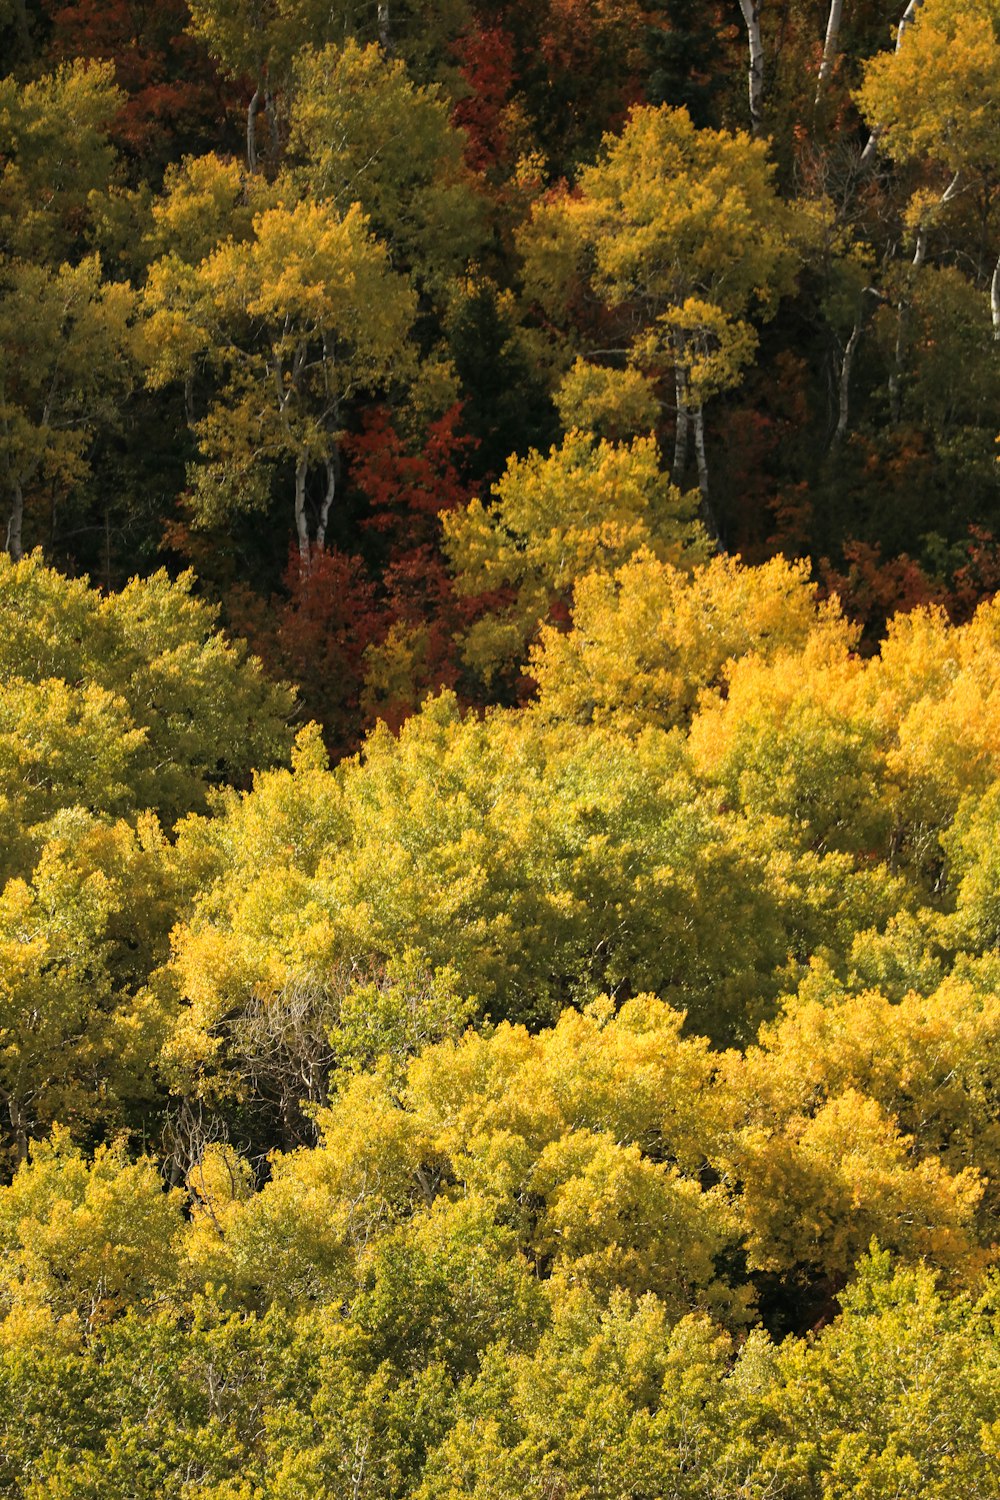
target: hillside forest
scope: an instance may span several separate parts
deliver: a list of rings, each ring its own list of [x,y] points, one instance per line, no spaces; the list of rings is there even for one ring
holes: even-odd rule
[[[995,1500],[1000,1478],[1000,0],[0,0],[0,1496],[38,1500]]]

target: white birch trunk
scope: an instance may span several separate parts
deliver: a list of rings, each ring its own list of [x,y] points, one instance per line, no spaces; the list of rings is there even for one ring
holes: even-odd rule
[[[832,73],[838,52],[840,31],[843,9],[843,0],[831,0],[822,59],[818,77],[815,104],[819,105],[822,93]]]
[[[276,162],[280,156],[280,137],[276,105],[274,95],[267,89],[264,95],[265,114],[268,120],[272,149]]]
[[[377,0],[377,25],[379,42],[383,50],[387,53],[392,52],[392,44],[389,0]]]
[[[248,106],[246,134],[248,170],[253,173],[257,170],[256,120],[260,102],[260,87],[255,90]]]
[[[680,487],[682,482],[684,470],[686,466],[689,442],[689,419],[686,384],[686,379],[682,366],[677,366],[675,373],[676,409],[676,421],[674,455],[671,478],[674,484]]]
[[[710,500],[709,475],[704,433],[703,407],[700,402],[692,408],[692,418],[698,473],[702,517],[708,531],[713,538],[718,539],[718,530]]]
[[[845,347],[841,367],[839,382],[839,404],[838,421],[833,440],[833,446],[839,446],[847,432],[849,417],[850,380],[855,353],[862,333],[862,313],[860,309],[851,334]]]
[[[761,134],[763,123],[764,57],[761,35],[758,0],[738,0],[747,28],[749,53],[748,88],[751,130],[755,138]]]
[[[9,1095],[8,1100],[8,1112],[15,1139],[15,1160],[19,1163],[26,1160],[28,1153],[28,1142],[27,1121],[19,1102],[14,1095]]]
[[[995,341],[1000,341],[1000,258],[998,258],[991,280],[991,290],[990,294],[992,319]]]
[[[900,21],[897,33],[895,51],[899,52],[906,29],[915,21],[917,12],[923,4],[923,0],[910,0]]]
[[[326,460],[327,486],[321,507],[316,536],[316,542],[317,548],[322,549],[325,544],[325,539],[329,516],[336,493],[337,481],[337,456],[335,454]]]
[[[301,569],[308,574],[310,561],[310,545],[306,512],[305,507],[308,460],[301,455],[296,464],[295,477],[295,519]]]

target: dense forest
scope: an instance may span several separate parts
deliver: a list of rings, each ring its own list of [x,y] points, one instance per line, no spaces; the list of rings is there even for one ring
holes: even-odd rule
[[[1000,0],[0,0],[0,1496],[51,1500],[987,1500],[1000,1484]]]

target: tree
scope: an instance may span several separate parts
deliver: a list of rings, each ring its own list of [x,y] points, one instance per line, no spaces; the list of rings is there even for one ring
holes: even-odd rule
[[[77,60],[22,86],[13,76],[0,78],[0,255],[48,262],[54,270],[64,258],[76,258],[98,211],[119,181],[119,158],[111,139],[112,125],[125,97],[115,85],[112,65]]]
[[[851,641],[832,602],[820,607],[805,564],[790,565],[781,558],[750,569],[723,555],[685,571],[642,551],[614,572],[597,571],[580,579],[575,587],[571,630],[544,625],[531,655],[531,671],[539,686],[538,711],[543,718],[566,718],[578,723],[613,724],[620,734],[637,734],[650,725],[669,726],[687,723],[703,691],[721,682],[733,660],[752,653],[763,661],[802,644],[814,634]]]
[[[30,1161],[22,1164],[10,1185],[0,1189],[0,1242],[4,1249],[0,1301],[8,1317],[34,1314],[59,1338],[90,1334],[130,1307],[151,1299],[174,1279],[178,1236],[183,1223],[179,1193],[164,1194],[155,1163],[148,1158],[129,1163],[121,1146],[99,1147],[90,1163],[70,1144],[64,1131],[35,1147]]]
[[[951,1500],[966,1494],[985,1496],[997,1481],[996,1421],[998,1378],[990,1297],[948,1296],[927,1268],[892,1267],[890,1256],[873,1245],[852,1287],[840,1295],[842,1313],[812,1342],[789,1340],[774,1350],[763,1340],[748,1341],[737,1366],[727,1405],[739,1435],[734,1446],[746,1465],[748,1492],[806,1472],[834,1474],[841,1493],[895,1493],[909,1497],[932,1495]]]
[[[817,948],[848,943],[858,927],[882,926],[905,900],[906,885],[882,866],[869,867],[848,852],[824,853],[808,824],[731,812],[732,803],[709,778],[700,786],[689,778],[682,739],[651,730],[632,743],[608,729],[558,725],[540,733],[534,716],[509,712],[462,720],[446,694],[406,721],[398,741],[383,728],[368,739],[363,762],[325,772],[304,744],[296,772],[262,775],[250,797],[229,799],[225,819],[215,824],[187,821],[180,836],[185,861],[217,874],[195,918],[177,928],[172,982],[187,999],[169,1050],[189,1059],[194,1074],[212,1061],[219,1022],[258,984],[269,994],[305,973],[322,982],[349,964],[370,965],[415,947],[429,968],[454,968],[458,993],[476,997],[479,1012],[542,1024],[572,1000],[583,1004],[603,992],[652,991],[687,1007],[693,1025],[719,1038],[752,1035],[769,1001]]]
[[[135,368],[132,320],[136,300],[128,286],[103,282],[98,257],[89,257],[74,267],[64,263],[56,272],[21,261],[0,258],[0,336],[8,355],[0,372],[0,466],[9,509],[4,548],[16,562],[23,554],[25,508],[33,485],[47,485],[53,517],[58,504],[89,472],[87,454],[95,429],[114,422]]]
[[[193,425],[204,463],[191,469],[197,515],[206,522],[261,507],[269,496],[272,473],[292,468],[295,529],[303,568],[307,570],[311,546],[322,549],[337,486],[344,404],[358,391],[372,391],[408,370],[407,338],[415,310],[414,295],[402,278],[390,272],[386,249],[369,233],[367,220],[356,203],[341,217],[328,206],[305,201],[286,207],[284,203],[255,215],[251,240],[224,242],[195,267],[170,254],[152,266],[144,295],[150,314],[150,382],[155,386],[182,377],[202,363],[215,373],[219,391],[206,415]],[[318,468],[324,480],[311,526],[309,479]]]
[[[193,30],[225,73],[234,79],[249,81],[254,88],[247,107],[247,162],[251,173],[258,168],[257,117],[263,107],[270,127],[269,163],[274,166],[284,149],[284,116],[294,84],[295,63],[308,50],[352,42],[377,44],[387,56],[398,49],[421,77],[429,79],[440,70],[447,43],[462,30],[469,16],[465,0],[449,0],[429,6],[425,0],[379,0],[359,6],[347,0],[331,5],[325,0],[190,0]]]
[[[307,195],[332,205],[342,215],[357,201],[369,217],[371,230],[388,246],[395,269],[413,272],[421,286],[440,301],[450,280],[461,273],[484,239],[483,205],[477,181],[464,162],[465,136],[449,120],[449,101],[440,86],[415,86],[402,60],[390,57],[374,43],[364,49],[351,39],[343,47],[300,53],[296,65],[296,91],[289,124],[289,149],[302,163],[297,174]]]
[[[528,291],[552,312],[564,309],[576,277],[582,279],[622,321],[623,355],[656,368],[673,365],[677,406],[674,481],[681,484],[688,453],[690,423],[694,430],[704,514],[712,529],[702,411],[704,399],[734,383],[755,348],[754,335],[743,319],[751,309],[764,318],[773,314],[780,296],[791,289],[798,258],[794,217],[777,195],[764,144],[741,134],[696,129],[685,109],[635,108],[620,137],[605,136],[602,158],[581,172],[576,193],[540,203],[523,238]]]
[[[45,55],[58,62],[76,59],[100,60],[114,64],[116,83],[123,95],[112,133],[130,156],[139,158],[144,172],[153,176],[185,149],[203,149],[218,132],[225,105],[219,80],[204,49],[189,32],[190,14],[185,0],[170,0],[154,4],[147,0],[45,0],[49,23],[45,44]]]
[[[949,185],[916,193],[908,216],[916,237],[914,264],[918,269],[923,260],[930,226],[958,196],[975,192],[980,199],[980,218],[985,225],[996,205],[995,173],[1000,157],[1000,131],[993,102],[1000,87],[1000,10],[993,0],[978,0],[971,5],[949,0],[924,0],[901,31],[896,51],[871,58],[856,98],[880,148],[900,164],[927,158],[952,176]],[[977,272],[988,284],[995,339],[1000,339],[1000,258],[994,266],[983,265],[981,250]]]
[[[20,831],[68,806],[83,805],[99,816],[155,809],[168,824],[195,808],[204,808],[209,789],[231,779],[247,781],[253,768],[282,761],[289,751],[290,690],[270,683],[243,644],[230,642],[216,630],[218,609],[194,597],[191,574],[173,583],[163,571],[104,597],[82,581],[63,578],[35,554],[16,564],[0,561],[0,690],[7,733],[3,794],[25,809]]]
[[[524,459],[512,458],[493,491],[495,501],[487,507],[477,500],[444,516],[445,547],[461,594],[500,598],[501,608],[494,606],[467,630],[463,649],[467,661],[487,678],[523,663],[529,643],[557,605],[566,608],[576,583],[591,571],[612,569],[645,548],[676,566],[696,559],[705,545],[698,526],[692,524],[690,499],[681,495],[660,470],[658,449],[652,436],[617,445],[574,429],[546,457],[534,450]]]

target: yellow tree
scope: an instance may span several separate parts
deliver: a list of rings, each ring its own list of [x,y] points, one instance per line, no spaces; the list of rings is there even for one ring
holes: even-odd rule
[[[356,203],[341,217],[330,206],[302,201],[289,208],[283,202],[254,216],[250,239],[222,243],[195,266],[169,254],[152,266],[145,294],[149,312],[149,380],[154,385],[189,376],[192,368],[204,363],[217,377],[216,395],[206,415],[193,425],[203,462],[191,469],[196,511],[206,521],[264,505],[275,469],[292,467],[295,527],[304,566],[312,543],[321,548],[336,490],[343,403],[359,391],[370,391],[408,370],[407,336],[415,313],[415,297],[407,282],[390,270],[386,248],[370,234],[366,218]],[[314,503],[315,525],[310,528],[310,477],[320,470],[324,482]]]
[[[700,694],[722,681],[734,660],[752,652],[766,662],[783,651],[799,648],[814,634],[851,644],[852,632],[840,616],[835,600],[820,606],[807,563],[790,564],[780,557],[751,569],[721,554],[687,572],[642,550],[613,573],[595,570],[576,584],[571,629],[545,625],[532,652],[531,671],[539,686],[538,714],[543,718],[613,726],[621,734],[638,734],[650,724],[666,728],[689,721]]]
[[[573,429],[561,445],[545,456],[533,450],[524,459],[512,458],[494,489],[494,502],[487,507],[475,499],[466,510],[444,516],[445,545],[462,593],[507,595],[510,602],[496,606],[470,627],[463,647],[468,663],[489,678],[497,671],[523,661],[526,647],[557,601],[566,602],[578,580],[594,570],[614,568],[645,547],[674,565],[697,557],[706,540],[691,516],[691,503],[661,473],[659,452],[652,436],[617,445]]]
[[[16,560],[22,554],[25,506],[43,487],[51,510],[89,474],[88,454],[95,431],[115,421],[134,366],[130,325],[135,297],[127,285],[106,283],[99,258],[91,252],[117,184],[119,162],[108,134],[125,97],[115,86],[113,65],[76,62],[21,86],[14,77],[0,77],[0,350],[0,482],[7,508],[6,549]]]
[[[674,369],[677,406],[674,481],[682,480],[693,428],[704,511],[711,523],[702,409],[706,398],[738,382],[740,372],[755,350],[755,336],[744,319],[751,310],[762,318],[772,314],[782,293],[791,289],[798,257],[795,217],[777,195],[764,144],[741,133],[696,129],[686,110],[664,107],[634,109],[621,137],[606,136],[602,158],[581,173],[576,194],[540,204],[523,238],[528,292],[549,309],[565,308],[567,289],[581,275],[606,306],[621,313],[626,354],[639,363]]]
[[[895,51],[871,58],[856,98],[879,148],[899,164],[927,162],[942,178],[934,188],[922,187],[913,198],[907,217],[915,236],[914,266],[919,269],[925,257],[929,229],[947,205],[962,197],[974,197],[978,223],[985,227],[996,213],[997,173],[1000,162],[1000,6],[996,0],[924,0],[908,8]],[[1000,340],[1000,257],[992,268],[979,266],[983,280],[988,279],[995,339]]]

